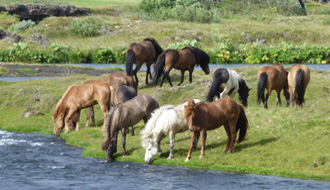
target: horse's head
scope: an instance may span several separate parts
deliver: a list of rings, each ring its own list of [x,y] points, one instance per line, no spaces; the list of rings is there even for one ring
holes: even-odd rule
[[[65,125],[64,124],[64,113],[57,113],[59,112],[55,113],[54,111],[53,117],[54,123],[55,121],[54,129],[53,131],[54,135],[59,136]]]
[[[243,90],[239,92],[239,100],[240,100],[244,107],[247,107],[248,106],[248,102],[247,102],[249,94],[249,91],[252,89],[250,88]]]
[[[157,154],[158,150],[158,144],[150,139],[149,138],[149,143],[147,147],[146,146],[145,160],[146,164],[151,164],[155,155]]]
[[[188,100],[188,104],[185,106],[184,107],[184,117],[186,120],[188,124],[189,128],[190,131],[194,131],[195,129],[192,124],[192,121],[195,115],[194,110],[196,106],[196,105],[193,99],[192,98]]]
[[[111,159],[114,153],[115,154],[117,151],[117,135],[114,136],[116,137],[113,137],[110,141],[109,147],[107,149],[107,158],[105,159],[110,160],[111,160]]]

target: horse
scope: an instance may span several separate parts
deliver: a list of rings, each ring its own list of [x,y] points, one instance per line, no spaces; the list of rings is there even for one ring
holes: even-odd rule
[[[146,38],[140,43],[133,43],[128,46],[126,53],[126,73],[129,77],[134,75],[137,83],[138,83],[137,73],[140,69],[144,62],[145,64],[146,62],[147,70],[146,79],[146,83],[148,86],[148,75],[150,75],[150,80],[152,77],[150,70],[150,66],[154,63],[155,63],[158,57],[163,51],[163,50],[156,40],[152,38]],[[134,62],[136,65],[136,67],[133,72],[133,66]]]
[[[161,142],[168,134],[170,138],[170,153],[167,159],[171,159],[173,156],[173,150],[174,144],[175,134],[186,131],[189,127],[186,121],[183,116],[184,105],[187,105],[187,102],[178,106],[169,105],[165,105],[155,110],[145,126],[145,127],[141,132],[141,138],[142,142],[141,143],[142,147],[146,149],[145,156],[145,161],[147,164],[151,164],[155,155],[156,155],[158,151],[160,156],[162,153],[161,146]],[[199,100],[195,99],[194,102],[202,102]],[[196,143],[197,143],[198,139],[195,143],[195,148],[197,147]]]
[[[288,104],[290,96],[288,90],[288,82],[287,77],[288,73],[285,70],[282,65],[278,63],[275,63],[271,66],[264,66],[259,70],[258,75],[258,94],[257,92],[258,105],[260,105],[262,99],[262,101],[266,110],[268,107],[268,99],[274,89],[277,93],[277,105],[281,105],[280,93],[283,89],[283,93],[287,101]],[[266,88],[267,89],[267,93],[265,98],[264,92]]]
[[[295,102],[295,109],[297,109],[297,105],[302,108],[303,108],[304,96],[306,89],[307,86],[310,80],[310,71],[308,67],[304,65],[294,65],[291,69],[288,75],[288,82],[290,98],[290,106],[291,108],[294,100]]]
[[[213,81],[212,82],[211,87],[207,96],[207,101],[209,102],[213,101],[213,96],[217,96],[216,100],[223,97],[227,94],[233,100],[237,92],[239,95],[239,99],[243,105],[243,106],[247,107],[248,104],[247,101],[249,95],[249,91],[252,90],[246,84],[246,83],[236,71],[223,68],[222,68],[215,70],[212,76]]]
[[[97,80],[89,80],[83,83],[84,84],[92,83],[95,81],[102,81],[108,83],[108,85],[113,87],[122,85],[123,84],[134,88],[136,91],[137,93],[137,84],[131,76],[127,76],[126,74],[116,72],[118,73],[113,73],[104,78]],[[90,118],[92,119],[92,126],[95,126],[95,123],[94,110],[93,106],[91,106],[87,108],[86,121],[86,125],[84,126],[88,127]],[[114,105],[116,105],[112,103],[114,102],[110,102],[112,107]],[[114,94],[116,93],[111,93]]]
[[[141,120],[143,119],[145,124],[151,116],[151,112],[158,108],[159,106],[158,102],[150,96],[146,95],[139,95],[130,100],[126,101],[127,102],[117,104],[110,112],[107,121],[102,145],[102,149],[107,151],[107,160],[111,160],[113,154],[117,152],[117,136],[120,129],[122,132],[122,136],[123,156],[127,155],[126,154],[126,150],[125,146],[126,142],[126,129],[130,126],[137,124]]]
[[[209,67],[210,58],[203,50],[193,47],[186,47],[180,50],[169,49],[164,52],[159,56],[155,65],[155,69],[154,73],[155,75],[151,84],[151,86],[155,86],[162,74],[164,74],[161,81],[160,87],[162,86],[165,79],[166,78],[172,87],[171,79],[170,81],[169,73],[173,67],[174,68],[180,70],[181,70],[181,80],[178,85],[182,84],[184,80],[184,72],[189,70],[189,82],[192,83],[192,75],[195,66],[201,66],[202,70],[207,74],[210,72]],[[165,73],[163,72],[165,67]]]
[[[87,107],[97,104],[99,104],[104,114],[104,120],[106,120],[109,109],[110,98],[111,94],[110,89],[107,83],[101,81],[83,85],[71,85],[62,97],[57,104],[55,109],[53,113],[53,120],[55,121],[54,132],[55,135],[59,135],[65,126],[65,133],[67,133],[69,129],[69,121],[74,114],[77,114],[77,118],[79,118],[80,110]],[[76,130],[79,130],[79,119],[76,124]]]
[[[233,100],[229,98],[224,97],[215,101],[207,103],[200,102],[196,104],[193,99],[189,99],[187,106],[184,106],[184,117],[189,125],[189,129],[192,133],[191,134],[191,141],[189,149],[188,155],[185,161],[189,161],[191,158],[191,154],[194,142],[196,138],[197,132],[201,132],[202,136],[201,145],[201,154],[199,158],[202,158],[205,154],[204,155],[205,146],[205,142],[207,134],[206,130],[212,130],[224,125],[228,138],[226,148],[224,152],[232,153],[236,138],[236,135],[239,129],[239,134],[238,143],[244,140],[247,130],[248,126],[248,122],[243,106],[237,103]]]
[[[111,93],[113,94],[111,97],[111,105],[116,105],[116,104],[125,102],[137,96],[137,92],[135,88],[122,84],[118,87],[114,86],[110,86]],[[133,136],[135,135],[133,125],[132,127],[132,131],[131,135]],[[128,131],[127,131],[128,133],[130,132]]]

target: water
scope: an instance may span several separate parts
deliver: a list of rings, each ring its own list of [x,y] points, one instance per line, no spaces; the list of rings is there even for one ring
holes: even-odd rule
[[[128,162],[108,162],[98,159],[81,157],[82,149],[66,145],[64,141],[49,135],[45,135],[34,133],[24,134],[8,132],[0,130],[0,189],[31,189],[35,190],[42,189],[119,189],[204,189],[212,190],[225,189],[325,189],[330,189],[330,182],[321,182],[310,180],[305,180],[265,176],[214,171],[196,170],[178,167],[174,167],[147,165]]]
[[[1,82],[2,81],[13,82],[23,81],[30,80],[36,80],[45,79],[54,78],[58,78],[56,77],[43,77],[37,76],[35,77],[0,77]]]

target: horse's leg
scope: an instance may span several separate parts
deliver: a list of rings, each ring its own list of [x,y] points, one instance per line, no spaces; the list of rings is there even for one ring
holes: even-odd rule
[[[161,143],[161,141],[164,137],[163,136],[161,137],[160,138],[158,142],[158,148],[159,158],[162,154]]]
[[[192,83],[192,72],[194,71],[189,71],[189,82]]]
[[[202,130],[201,133],[202,133],[201,148],[201,156],[200,154],[199,158],[200,160],[203,156],[204,158],[205,152],[204,154],[205,149],[205,145],[207,134],[206,130]]]
[[[104,115],[104,120],[102,128],[102,131],[105,131],[105,125],[109,110],[108,111],[108,106],[107,106],[103,104],[100,104],[99,102],[99,104]]]
[[[194,143],[193,150],[196,150],[197,149],[197,145],[199,140],[200,134],[200,132],[196,132],[196,137]]]
[[[134,130],[133,126],[134,127],[132,124],[131,128],[132,126],[131,136],[134,136],[135,135]]]
[[[224,124],[224,127],[227,134],[227,138],[229,138],[227,140],[227,144],[225,149],[224,152],[225,153],[227,153],[229,149],[231,140],[231,133],[229,129],[229,126],[228,122]]]
[[[186,71],[182,70],[181,71],[181,80],[179,84],[178,83],[179,87],[183,82],[184,80],[184,72]]]
[[[167,159],[171,159],[173,156],[174,141],[175,137],[175,133],[171,130],[169,133],[170,139],[170,153]]]
[[[122,139],[123,153],[123,157],[127,156],[126,155],[126,146],[125,148],[126,142],[126,129],[125,126],[122,130]]]
[[[265,101],[263,102],[264,104],[264,108],[267,109],[268,109],[268,99],[272,92],[272,90],[267,90],[266,97],[265,96]]]
[[[146,81],[147,86],[149,84],[148,81],[148,75],[150,75],[150,80],[151,78],[150,65],[147,65],[147,68]]]
[[[90,111],[91,107],[88,107],[86,113],[86,122],[85,127],[89,127],[90,115]]]
[[[133,72],[134,75],[136,80],[137,86],[138,84],[138,82],[137,73],[140,69],[143,63],[137,62],[136,63],[136,67]]]
[[[65,120],[65,132],[66,134],[69,130],[69,124],[68,126],[69,122],[69,118],[70,120],[72,116],[75,111],[70,109],[66,116],[65,117],[64,122]]]
[[[90,116],[92,120],[92,126],[95,127],[96,125],[95,120],[94,107],[95,106],[91,106],[89,112],[90,110]]]
[[[196,132],[191,132],[191,141],[188,154],[186,160],[185,158],[185,162],[189,161],[191,159],[191,155],[192,149],[194,145],[194,142],[196,138]]]
[[[231,137],[230,140],[231,140],[230,143],[229,151],[226,153],[231,153],[235,151],[233,149],[237,135],[236,127],[237,121],[238,120],[230,120],[232,121],[228,121],[229,128]]]
[[[277,91],[277,105],[281,105],[280,92],[282,91]]]
[[[76,115],[77,113],[77,119],[76,124],[75,128],[76,126],[76,131],[80,130],[79,129],[79,125],[80,115],[81,110],[77,110]]]

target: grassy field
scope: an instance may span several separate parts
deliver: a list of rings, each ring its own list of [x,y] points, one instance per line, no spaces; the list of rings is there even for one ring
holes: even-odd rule
[[[245,109],[249,123],[249,127],[246,140],[235,146],[233,154],[223,154],[227,138],[223,127],[209,132],[206,144],[205,158],[199,159],[200,145],[197,151],[193,151],[192,158],[190,162],[184,162],[188,151],[190,139],[190,132],[177,133],[174,150],[174,157],[171,161],[166,159],[169,153],[169,137],[165,138],[161,145],[164,153],[162,157],[156,156],[153,164],[170,165],[213,170],[232,171],[300,178],[305,178],[321,180],[330,180],[330,152],[328,146],[330,142],[329,94],[330,90],[329,86],[330,76],[328,71],[311,70],[311,81],[306,92],[304,108],[295,110],[285,106],[276,106],[276,95],[272,94],[269,100],[269,109],[265,110],[262,106],[258,107],[256,97],[258,67],[234,69],[246,80],[248,86],[252,88],[248,102],[249,106]],[[86,75],[76,75],[74,76],[43,80],[37,80],[11,83],[5,82],[0,82],[0,129],[18,132],[35,132],[47,134],[52,134],[53,124],[51,116],[57,102],[71,84],[81,84],[86,80],[100,78]],[[160,105],[169,104],[177,105],[183,103],[188,98],[192,97],[204,100],[208,91],[207,84],[211,82],[211,75],[206,75],[201,71],[195,71],[193,75],[193,84],[188,84],[187,76],[182,86],[169,87],[168,82],[161,88],[157,87],[149,88],[142,82],[140,86],[138,90],[139,94],[147,94],[157,99]],[[102,136],[101,128],[103,120],[100,108],[96,106],[96,115],[97,127],[91,128],[82,127],[85,123],[85,110],[81,117],[81,130],[77,132],[72,131],[67,134],[61,134],[61,138],[65,139],[66,143],[72,145],[84,148],[83,156],[105,159],[106,153],[101,150]],[[144,150],[140,144],[139,135],[133,136],[128,135],[126,147],[128,156],[122,158],[122,152],[121,139],[119,135],[118,151],[114,156],[116,161],[130,161],[144,163]],[[29,108],[45,114],[21,119],[21,113]],[[179,83],[180,73],[173,70],[170,74],[174,84]],[[144,123],[140,122],[135,126],[136,134],[144,127]],[[145,73],[141,72],[137,75],[143,81]],[[283,103],[285,98],[281,95]],[[234,100],[238,101],[237,95]]]
[[[49,0],[0,0],[0,4],[3,5],[9,5],[22,3],[26,4],[30,3],[31,4],[39,3],[46,4],[46,3],[53,4],[72,4],[76,6],[83,7],[90,7],[109,6],[128,5],[139,5],[137,4],[141,1],[139,0],[55,0],[57,1]]]

